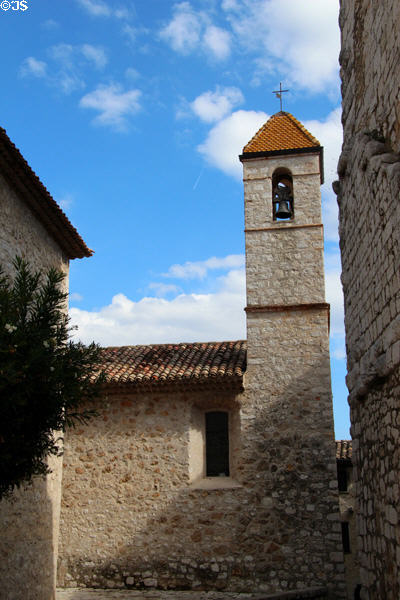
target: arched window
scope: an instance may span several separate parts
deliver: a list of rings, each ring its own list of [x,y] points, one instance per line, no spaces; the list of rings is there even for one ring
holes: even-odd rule
[[[272,199],[273,209],[273,221],[283,221],[292,220],[294,216],[293,181],[290,172],[286,169],[279,169],[274,172],[272,180],[272,185],[273,195]]]
[[[206,477],[229,476],[229,417],[228,412],[216,411],[214,412],[208,412],[205,414],[206,422]]]

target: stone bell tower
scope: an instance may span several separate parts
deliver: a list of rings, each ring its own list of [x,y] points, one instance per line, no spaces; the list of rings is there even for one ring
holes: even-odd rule
[[[279,580],[288,573],[296,573],[299,580],[296,586],[323,586],[335,591],[332,597],[343,598],[343,570],[338,506],[329,355],[329,306],[325,301],[323,261],[323,226],[321,220],[322,146],[290,113],[278,112],[267,121],[244,148],[240,159],[243,164],[244,180],[247,298],[247,351],[248,363],[245,379],[246,404],[243,408],[243,418],[250,421],[263,439],[264,456],[269,466],[263,474],[266,495],[271,498],[271,515],[276,528],[281,530],[285,548],[280,566],[276,564]]]

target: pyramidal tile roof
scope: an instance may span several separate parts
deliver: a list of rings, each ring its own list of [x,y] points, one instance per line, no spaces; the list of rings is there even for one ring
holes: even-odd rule
[[[278,112],[271,117],[257,132],[243,149],[243,154],[259,152],[278,152],[281,150],[292,150],[312,148],[320,148],[320,143],[292,114],[285,112]]]
[[[156,386],[175,386],[181,384],[188,386],[206,386],[222,384],[226,387],[239,389],[242,385],[242,380],[246,367],[246,341],[227,341],[225,342],[188,343],[110,347],[102,349],[102,359],[100,367],[105,373],[106,383],[119,386],[127,384],[140,389]]]

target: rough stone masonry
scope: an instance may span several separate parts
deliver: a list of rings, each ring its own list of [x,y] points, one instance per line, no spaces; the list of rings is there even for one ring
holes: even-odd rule
[[[342,45],[340,57],[343,99],[344,144],[338,166],[339,181],[333,185],[338,197],[340,221],[340,242],[342,261],[342,280],[345,299],[345,314],[349,399],[351,414],[355,476],[357,481],[359,548],[363,598],[371,600],[397,600],[400,596],[400,531],[399,527],[400,417],[399,409],[400,387],[400,250],[399,246],[400,214],[399,192],[400,188],[400,3],[396,0],[377,2],[369,0],[342,0],[340,14]]]

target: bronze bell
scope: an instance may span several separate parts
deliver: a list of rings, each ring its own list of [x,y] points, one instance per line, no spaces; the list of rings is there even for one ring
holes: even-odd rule
[[[289,201],[285,200],[279,200],[278,206],[275,213],[276,218],[283,219],[287,219],[291,218],[292,214],[290,208],[290,206]]]

